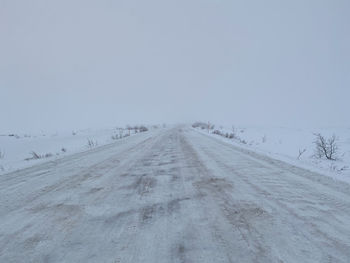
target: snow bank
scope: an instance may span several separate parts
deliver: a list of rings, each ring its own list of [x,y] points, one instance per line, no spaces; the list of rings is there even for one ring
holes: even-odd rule
[[[234,129],[222,126],[216,127],[209,131],[209,135],[220,139],[240,147],[246,148],[269,156],[273,158],[293,164],[331,177],[337,180],[345,181],[350,183],[350,128],[316,128],[312,129],[302,128],[270,127],[234,127]],[[334,133],[338,138],[337,143],[339,147],[338,153],[338,157],[336,161],[331,161],[314,157],[315,149],[314,141],[316,133],[320,133],[326,137],[331,137]],[[229,136],[233,133],[235,135],[234,139],[226,138],[226,134]],[[202,129],[197,129],[204,133],[208,134],[208,130]],[[220,133],[223,135],[214,134],[215,131]]]
[[[119,128],[109,128],[96,130],[92,129],[88,129],[76,131],[63,132],[52,134],[43,133],[39,134],[0,134],[0,174],[6,173],[35,165],[42,162],[53,160],[75,153],[86,151],[92,148],[108,144],[113,142],[117,139],[123,138],[129,135],[129,131],[127,129]],[[42,158],[36,159],[33,158],[33,152]],[[131,130],[130,135],[136,134],[135,130]],[[89,139],[94,145],[88,145]]]

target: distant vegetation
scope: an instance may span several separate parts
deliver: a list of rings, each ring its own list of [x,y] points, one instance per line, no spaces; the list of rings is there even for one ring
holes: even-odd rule
[[[138,125],[131,127],[133,126],[128,125],[125,129],[123,128],[117,128],[118,130],[118,135],[117,133],[111,136],[112,141],[113,140],[116,140],[121,139],[127,137],[131,135],[131,133],[135,133],[134,134],[148,131],[148,129],[147,127],[143,125],[137,126]],[[158,126],[153,126],[153,128],[158,128]]]
[[[30,153],[31,157],[25,159],[26,161],[33,160],[41,159],[46,158],[52,157],[53,155],[52,153],[40,154],[39,154],[34,151],[33,151]]]
[[[148,128],[144,126],[140,126],[139,128],[139,132],[144,132],[148,131]]]
[[[213,134],[221,136],[229,139],[233,139],[243,144],[247,144],[247,142],[239,137],[236,132],[236,130],[234,126],[232,126],[232,131],[230,132],[223,132],[218,129],[216,129],[214,130],[215,127],[216,126],[209,123],[200,122],[196,122],[192,124],[193,129],[194,128],[198,128],[203,130],[206,129]]]
[[[215,128],[215,125],[213,125],[209,123],[200,122],[196,122],[192,124],[193,129],[194,128],[198,128],[212,130]]]

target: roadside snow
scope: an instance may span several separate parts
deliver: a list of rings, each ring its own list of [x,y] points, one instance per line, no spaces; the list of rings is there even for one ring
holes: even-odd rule
[[[350,183],[350,128],[317,128],[313,129],[301,128],[271,127],[234,127],[235,139],[231,139],[212,133],[216,130],[225,135],[233,133],[233,129],[227,127],[217,126],[209,132],[204,129],[196,129],[203,133],[217,138],[243,148],[267,155],[273,158],[316,172],[329,176],[337,180],[344,181]],[[338,137],[337,144],[339,148],[338,153],[338,159],[335,161],[315,158],[314,153],[315,146],[313,142],[315,141],[315,133],[320,133],[326,137],[330,137],[334,134]],[[299,156],[299,151],[304,153]]]
[[[63,132],[52,134],[43,133],[39,134],[0,134],[0,174],[8,173],[17,170],[35,165],[39,163],[50,161],[72,154],[89,150],[89,149],[115,142],[116,140],[112,139],[112,137],[120,139],[129,134],[128,130],[121,128],[109,128],[107,129],[88,129],[76,131]],[[32,159],[32,151],[44,158],[36,159]],[[129,135],[134,135],[135,131],[131,130]],[[88,143],[89,139],[94,145],[89,146]]]

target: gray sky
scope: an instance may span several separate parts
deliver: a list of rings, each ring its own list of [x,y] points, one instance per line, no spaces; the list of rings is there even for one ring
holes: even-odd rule
[[[56,130],[134,123],[188,122],[194,120],[210,120],[217,123],[246,125],[325,126],[350,124],[350,0],[241,1],[225,0],[150,0],[146,1],[90,0],[59,0],[55,1],[39,0],[0,0],[0,131]]]

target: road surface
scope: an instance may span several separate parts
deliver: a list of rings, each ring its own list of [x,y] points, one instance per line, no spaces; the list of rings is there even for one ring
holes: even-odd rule
[[[169,129],[163,129],[134,136],[103,147],[6,175],[0,176],[0,262],[106,262],[110,263],[123,262],[201,262],[350,262],[350,189],[348,185],[269,158],[258,154],[237,148],[184,126]]]

